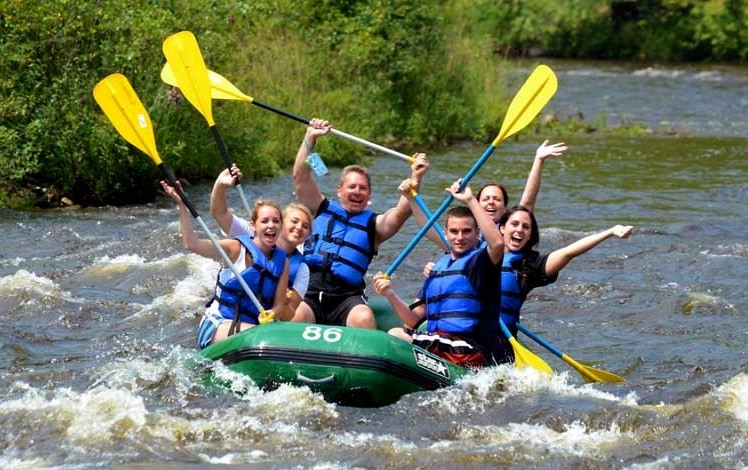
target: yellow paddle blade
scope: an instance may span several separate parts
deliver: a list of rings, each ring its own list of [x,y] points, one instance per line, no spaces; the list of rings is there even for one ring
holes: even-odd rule
[[[161,71],[160,76],[163,82],[171,86],[178,88],[179,86],[177,82],[171,67],[167,61],[164,65]]]
[[[525,127],[534,119],[553,96],[557,90],[558,84],[555,73],[546,65],[539,65],[533,71],[511,102],[498,135],[491,145],[495,147],[508,137],[516,133]]]
[[[562,360],[574,368],[582,377],[587,383],[598,382],[605,382],[616,383],[625,382],[624,378],[616,374],[581,364],[572,358],[564,354],[561,357]]]
[[[231,99],[245,101],[251,103],[253,102],[253,98],[247,95],[242,92],[223,76],[213,71],[209,70],[208,72],[211,85],[212,88],[211,93],[212,98],[217,99]]]
[[[126,77],[118,72],[104,78],[95,85],[93,93],[95,100],[118,132],[128,142],[149,156],[158,165],[162,164],[158,154],[151,120],[145,108]]]
[[[523,346],[511,335],[508,339],[512,345],[515,357],[515,362],[518,368],[521,369],[527,366],[531,367],[541,372],[547,373],[551,374],[553,372],[550,366],[542,359]]]
[[[211,99],[238,100],[253,103],[253,98],[247,95],[242,92],[223,76],[209,69],[208,74],[211,87]],[[168,61],[162,69],[161,74],[162,81],[171,86],[178,87],[174,74]]]
[[[207,69],[195,37],[190,31],[182,31],[166,38],[163,43],[163,52],[170,66],[174,79],[185,98],[203,115],[210,128],[215,125],[212,113],[211,100],[211,87]]]

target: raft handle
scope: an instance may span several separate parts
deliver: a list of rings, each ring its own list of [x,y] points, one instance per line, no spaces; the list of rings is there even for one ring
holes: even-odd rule
[[[335,379],[335,375],[333,374],[327,377],[322,378],[318,379],[314,379],[307,377],[302,374],[297,372],[297,380],[306,384],[311,385],[326,385],[334,383]]]

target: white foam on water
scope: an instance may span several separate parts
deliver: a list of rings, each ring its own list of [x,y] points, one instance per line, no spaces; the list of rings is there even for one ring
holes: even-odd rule
[[[190,253],[185,254],[178,254],[151,262],[145,263],[142,267],[157,274],[164,270],[172,270],[181,266],[186,267],[188,274],[181,278],[162,295],[155,297],[149,304],[139,305],[140,309],[132,318],[138,318],[144,316],[157,315],[164,312],[178,312],[184,317],[192,318],[196,312],[202,314],[205,303],[215,286],[219,264],[214,260]],[[145,276],[142,283],[133,285],[131,289],[134,294],[145,293],[150,289],[153,275]]]
[[[699,251],[699,254],[714,258],[742,258],[748,255],[748,244],[738,243],[734,243],[729,245],[719,244],[713,248],[709,248]]]
[[[748,374],[741,373],[711,392],[722,404],[723,408],[730,412],[748,428]]]
[[[61,440],[59,445],[87,448],[87,452],[110,452],[114,442],[120,442],[127,450],[133,443],[159,440],[188,448],[207,463],[265,462],[268,457],[263,449],[297,447],[299,443],[316,439],[320,429],[335,427],[339,418],[337,407],[305,387],[282,386],[271,392],[262,392],[240,373],[232,377],[243,387],[242,394],[204,388],[197,379],[193,366],[199,359],[194,352],[177,347],[160,360],[128,359],[103,367],[101,377],[84,391],[61,388],[50,391],[36,388],[21,382],[13,384],[15,399],[0,402],[0,415],[16,421],[31,422],[37,427],[54,430],[55,435],[47,437]],[[178,407],[145,404],[144,397],[152,396],[158,388],[168,395],[168,401],[179,403]],[[44,462],[27,458],[22,461],[16,456],[2,456],[10,464],[0,468],[44,466]],[[196,407],[195,399],[222,402],[220,407]],[[236,452],[237,446],[247,451]]]
[[[429,395],[418,404],[427,408],[438,404],[441,409],[456,415],[463,413],[466,407],[479,412],[490,406],[507,401],[514,397],[540,392],[550,392],[557,396],[581,397],[618,403],[627,406],[637,406],[637,394],[629,391],[623,396],[600,390],[593,384],[580,384],[571,378],[569,371],[556,371],[552,374],[543,373],[530,367],[519,369],[513,364],[503,364],[498,366],[484,369],[468,375],[459,380],[456,386],[437,391]]]
[[[681,305],[681,311],[686,314],[699,313],[715,313],[721,311],[731,314],[738,314],[739,312],[735,305],[727,302],[722,298],[711,293],[707,292],[688,291],[687,293],[688,299]],[[698,310],[700,306],[703,307],[704,312]]]
[[[669,457],[665,456],[667,457],[662,457],[652,462],[637,464],[633,464],[623,468],[626,470],[675,470],[682,468],[680,462],[679,464],[680,459],[676,457]]]
[[[326,402],[321,394],[312,391],[307,387],[282,384],[276,389],[270,392],[265,392],[259,389],[249,376],[231,370],[222,363],[217,361],[209,363],[214,375],[234,398],[247,403],[250,407],[256,408],[260,414],[272,416],[276,414],[284,419],[306,418],[313,415],[318,424],[332,423],[340,417],[336,405]]]
[[[229,453],[216,458],[203,453],[197,453],[198,457],[204,462],[212,464],[224,465],[239,464],[246,462],[247,460],[252,461],[259,461],[268,459],[269,455],[265,452],[260,450],[253,450],[243,454],[233,453]]]
[[[398,455],[417,450],[418,446],[414,443],[408,440],[403,440],[394,435],[364,432],[339,432],[328,436],[329,442],[326,443],[326,447],[348,449],[361,451],[367,448],[375,448],[378,453],[388,453],[394,455]]]
[[[676,69],[664,69],[652,67],[647,67],[633,72],[634,76],[653,77],[676,78],[684,75],[687,73],[685,71]]]
[[[194,393],[204,393],[195,369],[202,360],[196,351],[178,346],[173,346],[163,354],[152,358],[134,357],[123,360],[107,361],[99,366],[98,378],[88,388],[95,388],[101,386],[118,389],[123,388],[147,395],[160,387],[168,386],[176,388],[176,393],[170,392],[170,400],[178,403],[183,406],[188,406],[188,397]]]
[[[713,83],[717,83],[725,81],[725,75],[719,71],[711,70],[691,71],[687,70],[656,68],[658,67],[648,67],[643,69],[638,70],[633,73],[634,76],[661,78],[681,78],[698,82]]]
[[[450,447],[463,447],[462,441],[476,441],[513,449],[513,453],[533,455],[542,455],[551,454],[564,457],[571,457],[602,458],[607,455],[609,450],[619,445],[622,440],[634,439],[633,434],[622,432],[616,423],[612,423],[607,429],[589,430],[586,425],[578,421],[563,425],[563,430],[559,431],[544,425],[523,423],[510,423],[505,426],[463,426],[459,431],[460,441],[451,441]]]
[[[26,262],[27,260],[24,258],[18,257],[14,257],[16,258],[10,258],[4,259],[0,258],[0,266],[8,266],[17,267]]]
[[[6,469],[23,470],[27,469],[32,470],[36,470],[42,468],[46,468],[50,465],[47,461],[39,458],[25,459],[16,458],[10,455],[0,454],[0,468]]]
[[[166,300],[171,305],[181,309],[186,309],[198,304],[203,308],[207,297],[214,291],[217,278],[217,274],[220,266],[215,260],[210,259],[194,254],[187,254],[183,261],[186,261],[189,274],[187,277],[180,279],[174,287],[172,291],[163,298],[158,300]]]
[[[26,296],[20,295],[20,299],[21,305],[38,303],[39,299],[54,298],[61,299],[68,302],[75,303],[84,303],[83,299],[74,297],[70,292],[60,289],[59,285],[50,279],[22,269],[13,274],[0,278],[0,295],[8,295],[28,293],[34,294],[31,296]]]
[[[283,386],[269,393],[255,392],[245,400],[237,400],[233,397],[219,396],[215,398],[227,404],[217,409],[193,411],[188,420],[170,416],[163,419],[159,430],[165,433],[164,438],[173,439],[172,435],[178,435],[181,444],[190,449],[206,463],[238,464],[263,462],[273,458],[269,449],[288,449],[287,457],[300,452],[300,444],[318,441],[320,429],[333,427],[338,418],[336,407],[324,401],[319,395],[311,393],[308,389]]]
[[[47,420],[51,426],[63,428],[67,439],[74,444],[89,445],[96,443],[103,445],[113,439],[120,439],[138,432],[146,423],[147,412],[142,398],[127,390],[99,387],[83,392],[77,392],[67,388],[58,389],[52,392],[47,392],[27,386],[26,392],[19,398],[0,403],[0,414],[23,413],[33,415],[39,420]]]
[[[107,254],[94,260],[94,266],[108,267],[123,266],[140,266],[146,264],[146,260],[142,256],[135,254],[125,254],[110,258]]]

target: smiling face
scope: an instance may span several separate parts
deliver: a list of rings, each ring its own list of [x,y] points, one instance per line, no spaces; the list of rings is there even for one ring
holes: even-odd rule
[[[530,213],[522,210],[518,210],[511,213],[504,224],[500,228],[503,235],[505,250],[515,252],[521,251],[531,240],[533,233],[533,221]]]
[[[312,221],[309,213],[297,207],[289,206],[284,212],[282,237],[290,243],[294,247],[304,242],[311,232]]]
[[[371,195],[371,190],[369,178],[364,172],[356,170],[350,170],[344,173],[338,186],[338,196],[340,204],[345,210],[354,214],[362,212],[367,208]]]
[[[502,215],[506,210],[506,198],[504,192],[500,186],[496,184],[489,184],[480,189],[478,196],[478,201],[481,207],[491,216],[495,223],[498,223]]]
[[[459,257],[471,250],[476,246],[478,242],[479,232],[476,220],[472,215],[467,208],[459,207],[457,209],[466,209],[467,213],[463,211],[448,213],[446,221],[446,236],[451,248],[452,256]]]
[[[280,208],[274,203],[269,203],[257,202],[255,205],[251,222],[251,227],[255,232],[254,241],[265,253],[269,253],[272,248],[276,243],[281,233],[283,223]]]

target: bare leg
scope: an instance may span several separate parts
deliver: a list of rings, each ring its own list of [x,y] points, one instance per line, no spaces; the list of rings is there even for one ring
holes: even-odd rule
[[[362,304],[352,308],[347,317],[346,326],[351,327],[356,327],[373,329],[377,328],[373,310],[368,305]]]
[[[388,332],[389,334],[394,336],[405,341],[412,343],[412,339],[411,335],[407,334],[403,328],[401,327],[394,327],[396,328],[391,328]]]
[[[228,338],[228,334],[232,323],[231,321],[224,321],[218,326],[211,342],[213,344],[222,340]],[[241,322],[240,325],[240,332],[250,328],[251,328],[257,325]]]
[[[316,323],[315,315],[309,305],[302,301],[298,306],[295,311],[295,313],[291,321],[295,322]]]

